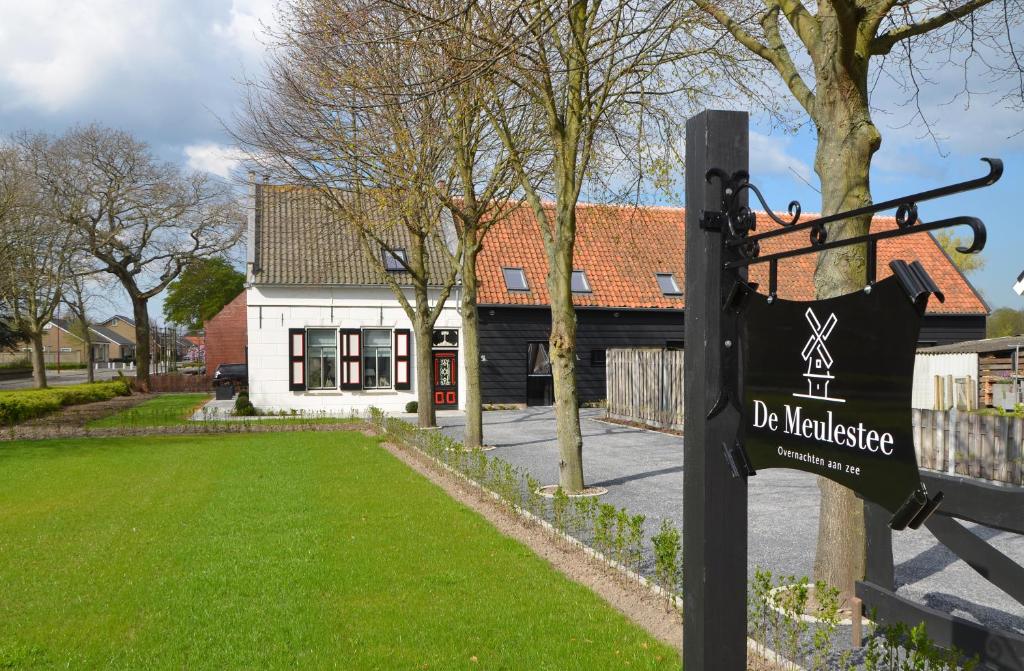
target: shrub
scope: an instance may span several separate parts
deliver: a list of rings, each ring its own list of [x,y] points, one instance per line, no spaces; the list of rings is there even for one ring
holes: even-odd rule
[[[114,381],[41,389],[0,392],[0,424],[11,425],[41,416],[57,410],[62,407],[106,400],[119,396],[130,395],[130,387],[125,381]]]
[[[658,583],[664,588],[669,595],[669,603],[673,604],[673,595],[678,592],[681,581],[680,572],[682,565],[681,556],[681,539],[680,532],[666,519],[662,523],[658,534],[652,537],[655,559],[655,572]]]
[[[258,414],[255,408],[251,402],[247,393],[240,393],[236,398],[234,409],[234,414],[237,416],[254,416]]]
[[[405,406],[405,411],[408,413],[418,413],[418,401],[409,401]]]

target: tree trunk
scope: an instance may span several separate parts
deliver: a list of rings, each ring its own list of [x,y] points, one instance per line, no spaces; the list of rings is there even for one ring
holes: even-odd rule
[[[34,387],[38,389],[48,388],[45,364],[45,357],[43,349],[43,335],[41,329],[32,329],[28,333],[30,343],[32,348],[31,357],[33,373],[33,379]]]
[[[477,302],[478,281],[476,275],[476,257],[479,249],[472,245],[466,245],[463,257],[463,290],[461,298],[462,338],[465,366],[465,382],[466,396],[465,400],[466,416],[464,443],[467,449],[481,447],[483,443],[481,372]]]
[[[414,327],[417,395],[418,401],[418,427],[423,428],[428,428],[436,425],[436,414],[433,399],[432,342],[433,326],[424,314],[418,314]]]
[[[87,382],[91,383],[95,382],[95,373],[94,371],[95,357],[92,344],[89,339],[88,326],[85,327],[86,333],[85,332],[86,338],[85,342],[87,370]]]
[[[552,371],[555,402],[556,431],[559,447],[559,484],[568,493],[581,493],[584,487],[582,455],[582,439],[579,417],[579,401],[576,376],[576,315],[572,301],[571,284],[575,230],[575,204],[571,202],[564,206],[560,205],[558,231],[562,239],[556,258],[549,258],[550,267],[547,279],[551,308],[550,358]]]
[[[148,299],[131,296],[135,321],[136,343],[136,387],[143,392],[150,392],[151,341],[151,327],[148,316]]]
[[[866,76],[842,70],[831,62],[827,68],[819,68],[814,118],[818,132],[815,166],[822,188],[822,214],[827,215],[871,204],[869,176],[871,160],[880,145],[881,137],[871,119],[867,103]],[[838,588],[844,598],[854,595],[854,581],[864,577],[866,553],[863,504],[852,491],[826,478],[819,477],[818,482],[821,495],[814,577]],[[861,291],[866,283],[866,247],[859,245],[826,251],[820,254],[815,274],[816,297],[820,299]],[[828,240],[837,240],[865,234],[870,226],[870,215],[835,223],[828,230]]]

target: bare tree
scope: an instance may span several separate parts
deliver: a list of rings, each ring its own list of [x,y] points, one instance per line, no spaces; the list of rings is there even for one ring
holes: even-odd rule
[[[137,384],[145,391],[150,387],[151,339],[148,302],[174,280],[190,260],[218,255],[235,245],[240,235],[242,217],[230,188],[201,173],[183,174],[177,166],[156,160],[148,146],[125,132],[94,125],[73,129],[57,140],[47,143],[37,176],[63,225],[73,232],[84,248],[98,260],[100,269],[118,278],[131,300],[136,331]]]
[[[61,301],[75,245],[73,231],[54,217],[34,178],[33,162],[47,142],[46,136],[22,134],[15,137],[11,147],[3,153],[0,175],[0,193],[4,194],[3,209],[0,213],[0,239],[4,240],[3,250],[0,254],[0,299],[9,314],[14,328],[26,337],[30,343],[34,385],[44,389],[47,385],[43,335]]]
[[[93,325],[92,318],[96,303],[104,299],[109,291],[112,277],[101,273],[94,258],[86,253],[75,254],[69,265],[62,301],[72,318],[71,327],[72,333],[82,340],[86,353],[87,383],[95,382],[95,351],[93,345]]]
[[[585,185],[619,197],[644,180],[666,173],[665,166],[681,160],[675,152],[677,121],[685,117],[686,104],[702,97],[723,55],[694,37],[701,32],[687,3],[668,0],[637,3],[582,0],[565,4],[528,0],[520,2],[475,2],[465,11],[474,12],[473,30],[464,36],[478,48],[474,57],[481,75],[494,83],[496,93],[487,99],[487,112],[494,131],[504,144],[526,202],[539,223],[548,264],[547,286],[551,311],[550,356],[553,378],[560,460],[559,481],[564,490],[573,494],[583,490],[582,446],[576,380],[576,319],[571,290],[576,224],[576,206]],[[529,172],[524,147],[541,141],[547,172]],[[513,121],[523,108],[534,110],[536,123],[532,133],[522,133]],[[544,201],[548,194],[555,200],[551,208]]]
[[[822,0],[809,4],[794,0],[693,0],[725,31],[778,75],[802,114],[811,120],[818,136],[814,168],[821,182],[822,212],[825,216],[871,204],[869,175],[872,158],[883,140],[871,113],[881,105],[871,96],[880,78],[891,78],[906,85],[921,122],[928,124],[917,102],[919,87],[926,79],[919,66],[922,59],[939,57],[964,70],[964,93],[968,93],[968,70],[972,61],[985,61],[992,79],[1009,79],[1011,89],[1003,101],[1019,109],[1024,98],[1024,73],[1013,40],[1024,14],[1020,0],[923,0]],[[854,581],[864,574],[863,504],[848,489],[820,477],[821,505],[815,575],[851,595]],[[815,274],[816,296],[824,298],[860,290],[865,280],[866,250],[860,245],[821,252]],[[867,232],[871,216],[862,216],[831,224],[828,239],[840,240]]]
[[[482,76],[476,45],[465,38],[481,28],[480,17],[459,0],[396,0],[390,4],[401,14],[406,32],[416,35],[410,46],[420,53],[416,80],[402,90],[381,92],[381,97],[399,105],[424,95],[439,101],[444,122],[439,140],[446,149],[447,178],[438,184],[437,194],[453,220],[462,249],[460,307],[466,374],[466,420],[464,442],[468,449],[483,445],[482,396],[477,302],[478,294],[477,259],[489,229],[522,206],[512,198],[520,191],[520,179],[510,160],[510,152],[489,121],[490,100],[514,93],[506,82]],[[536,140],[540,117],[536,109],[525,105],[506,114],[508,134],[515,138],[519,162],[525,173],[532,176],[538,174],[541,143]]]

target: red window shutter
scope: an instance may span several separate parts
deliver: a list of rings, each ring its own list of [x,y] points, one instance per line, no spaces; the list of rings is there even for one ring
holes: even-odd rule
[[[394,377],[396,390],[409,390],[411,387],[411,372],[410,368],[411,352],[411,338],[409,329],[396,329],[394,332],[394,362],[395,368]]]
[[[288,344],[289,350],[289,391],[299,391],[306,390],[306,376],[305,353],[306,335],[304,329],[289,329],[289,340]]]
[[[341,388],[347,390],[360,390],[362,385],[361,366],[361,333],[359,329],[340,329],[341,345]]]

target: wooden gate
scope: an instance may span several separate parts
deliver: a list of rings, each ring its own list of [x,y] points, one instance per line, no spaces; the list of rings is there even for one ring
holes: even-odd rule
[[[1014,671],[1024,671],[1024,635],[993,629],[912,601],[895,593],[895,575],[892,551],[892,533],[888,526],[890,513],[877,505],[865,502],[865,518],[867,537],[866,580],[856,584],[856,593],[863,601],[866,612],[874,612],[879,622],[925,623],[930,637],[944,647],[955,646],[969,655],[977,654],[986,668]],[[957,519],[974,522],[1000,530],[1024,535],[1024,489],[922,470],[921,478],[930,493],[943,492],[943,502],[924,525],[938,540],[986,579],[1024,605],[1024,568],[963,526]]]
[[[615,419],[632,421],[656,427],[682,430],[684,405],[683,378],[684,352],[679,350],[627,348],[613,348],[606,351],[606,394],[609,416]]]

